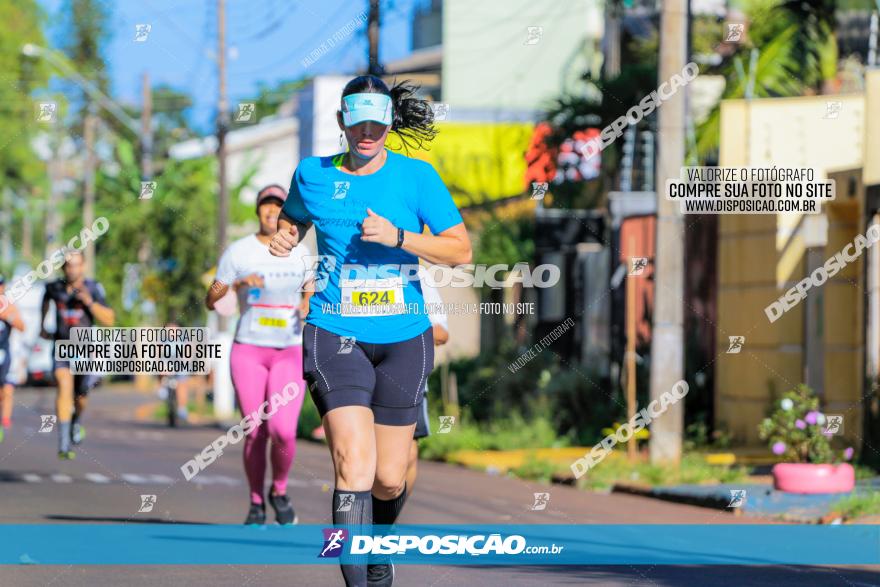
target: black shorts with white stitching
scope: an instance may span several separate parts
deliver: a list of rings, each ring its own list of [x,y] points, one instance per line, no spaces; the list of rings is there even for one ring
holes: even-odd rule
[[[336,408],[348,406],[363,406],[372,409],[376,424],[399,426],[411,425],[416,422],[428,376],[433,368],[434,357],[433,334],[431,326],[419,335],[401,342],[381,344],[360,342],[346,336],[341,336],[307,323],[303,330],[303,345],[304,377],[308,384],[314,402],[322,418],[328,412]]]

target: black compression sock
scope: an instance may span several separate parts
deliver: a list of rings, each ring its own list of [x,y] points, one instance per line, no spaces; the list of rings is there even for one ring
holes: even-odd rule
[[[334,490],[333,496],[332,517],[334,525],[348,525],[352,534],[372,535],[373,518],[371,491],[358,492],[354,491]],[[349,560],[355,564],[341,564],[341,570],[347,587],[366,587],[367,583],[366,565],[367,561],[367,555],[351,556]]]
[[[404,489],[400,495],[390,500],[381,500],[372,495],[373,523],[377,525],[391,525],[395,523],[405,503],[407,494],[406,485],[404,485]]]
[[[381,500],[372,495],[373,523],[376,525],[391,525],[395,523],[404,505],[407,496],[406,485],[400,495],[390,500]],[[372,555],[369,560],[370,565],[390,564],[390,557],[386,555]]]

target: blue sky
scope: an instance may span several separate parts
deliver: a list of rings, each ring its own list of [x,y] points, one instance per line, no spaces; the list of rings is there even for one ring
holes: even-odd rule
[[[313,73],[350,73],[365,66],[367,46],[364,20],[369,0],[227,0],[228,91],[231,104],[255,94],[260,81],[268,84]],[[209,130],[216,114],[217,76],[213,54],[217,50],[216,0],[119,0],[112,3],[112,38],[104,53],[111,76],[113,98],[120,102],[141,104],[140,78],[148,70],[153,86],[165,83],[190,95],[195,103],[188,117],[199,130]],[[380,60],[387,61],[406,56],[410,51],[412,14],[417,0],[383,1]],[[325,40],[354,19],[359,28],[306,69],[301,61]],[[54,47],[65,33],[59,24],[61,0],[38,0],[49,17],[47,35]],[[151,24],[151,30],[146,42],[135,42],[135,24]]]

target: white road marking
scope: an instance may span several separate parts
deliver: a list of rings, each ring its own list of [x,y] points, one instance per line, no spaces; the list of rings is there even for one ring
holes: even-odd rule
[[[51,477],[54,482],[59,483],[70,483],[74,480],[71,477],[65,474],[53,474]]]
[[[92,482],[102,484],[111,482],[111,479],[99,473],[86,473],[85,478]]]
[[[27,473],[29,474],[23,474],[22,477],[26,482],[33,483],[37,483],[42,481],[42,479],[39,475],[33,474]]]

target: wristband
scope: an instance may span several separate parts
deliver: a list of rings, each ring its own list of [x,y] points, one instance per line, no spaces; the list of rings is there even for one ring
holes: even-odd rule
[[[398,228],[398,237],[397,244],[395,248],[401,248],[403,244],[404,240],[404,229],[400,228]]]

